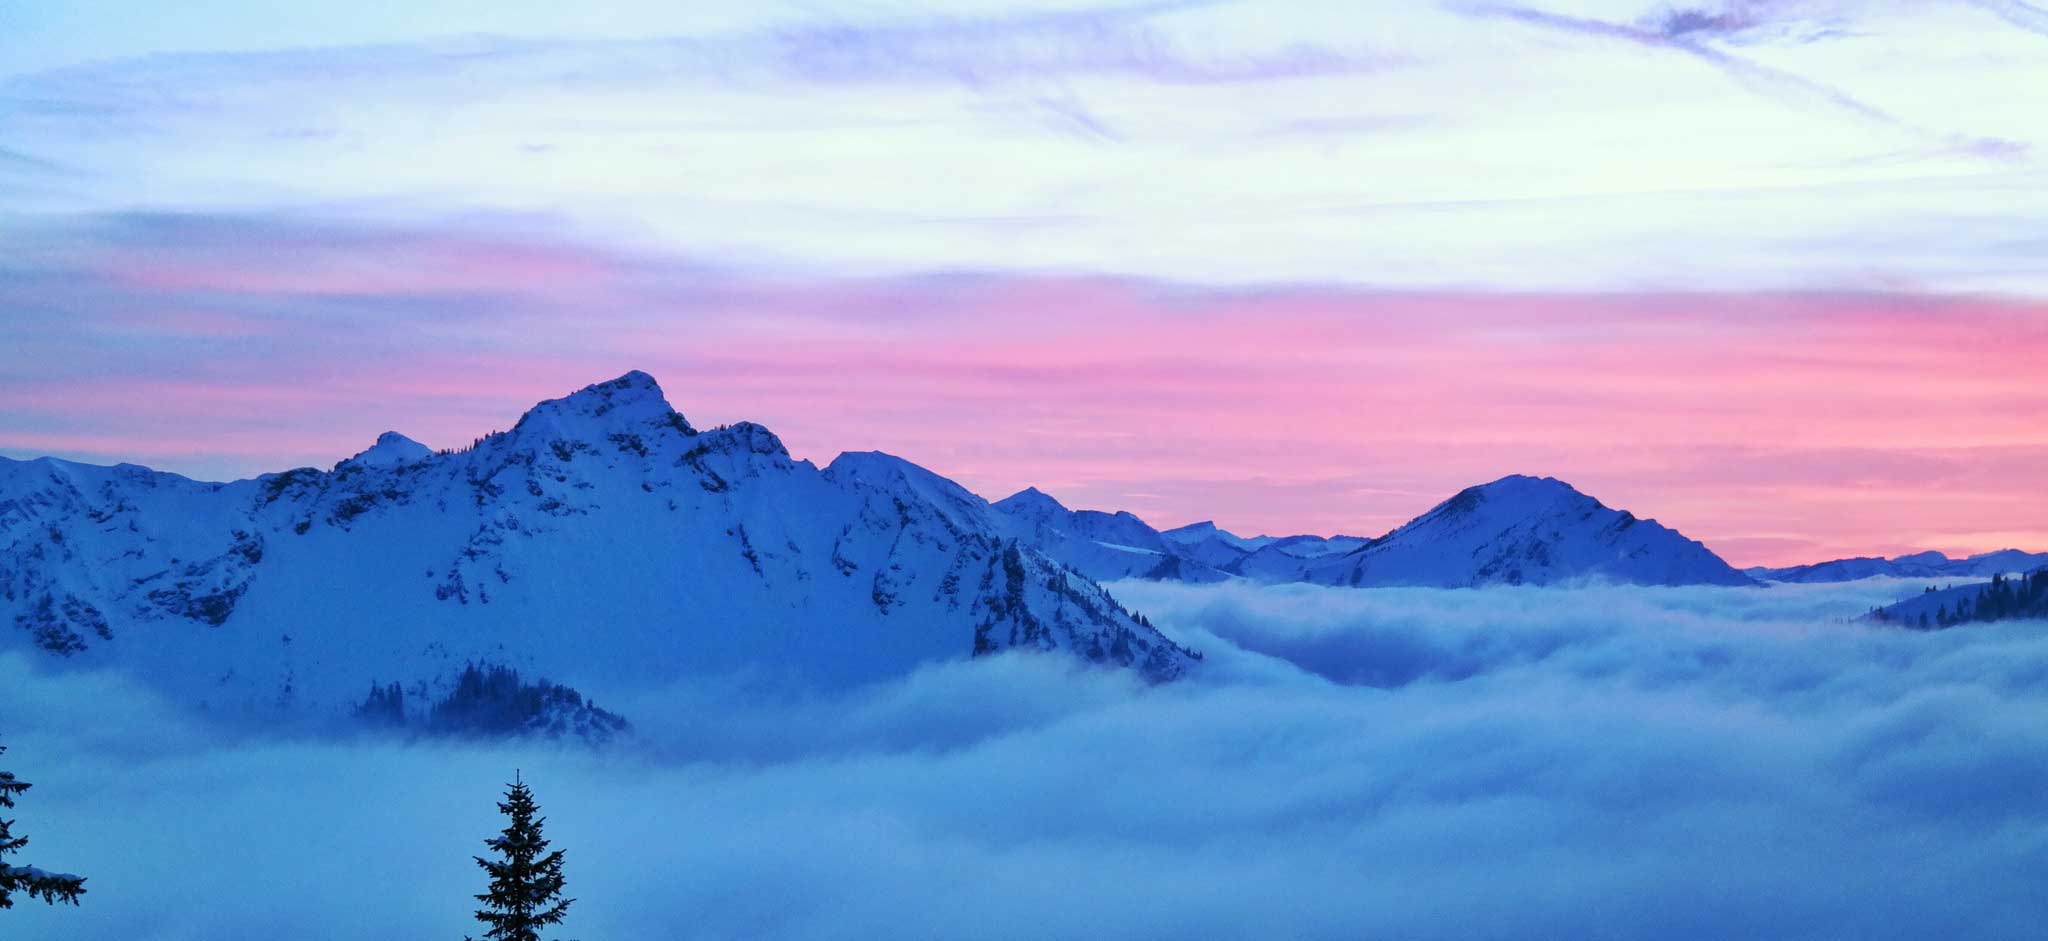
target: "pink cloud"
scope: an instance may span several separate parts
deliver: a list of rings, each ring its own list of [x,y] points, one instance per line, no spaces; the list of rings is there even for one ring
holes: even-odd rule
[[[1606,501],[1678,527],[1746,565],[1923,548],[1979,552],[2034,533],[2048,549],[2048,506],[2035,487],[2048,452],[2048,302],[2015,299],[1884,294],[1542,295],[1378,292],[1288,287],[1225,290],[1076,275],[840,279],[742,276],[577,248],[443,234],[209,233],[205,239],[135,238],[52,262],[75,278],[0,287],[0,296],[58,318],[17,333],[23,353],[0,366],[0,446],[15,455],[53,451],[218,475],[333,462],[389,427],[444,446],[508,425],[532,402],[637,367],[655,373],[676,405],[701,425],[749,418],[777,430],[796,453],[823,461],[842,449],[881,448],[917,460],[993,498],[1035,484],[1074,505],[1132,509],[1162,527],[1209,517],[1243,531],[1380,533],[1467,485],[1514,471],[1558,475]]]
[[[375,239],[337,238],[319,232],[295,233],[263,243],[232,239],[160,240],[122,246],[101,255],[92,267],[94,275],[130,288],[169,292],[209,292],[261,295],[345,295],[485,293],[569,290],[622,276],[623,265],[609,256],[571,248],[439,234],[401,233]]]

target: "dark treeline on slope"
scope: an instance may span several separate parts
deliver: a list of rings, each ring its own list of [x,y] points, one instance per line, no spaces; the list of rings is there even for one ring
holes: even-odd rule
[[[65,873],[52,873],[31,865],[12,866],[4,861],[6,857],[21,850],[28,842],[28,838],[15,836],[10,832],[15,821],[0,818],[0,909],[13,907],[13,894],[20,893],[53,905],[63,901],[77,906],[79,897],[86,891],[83,886],[84,877]],[[0,808],[14,808],[16,797],[30,789],[30,783],[16,779],[12,772],[0,771]],[[0,745],[0,753],[5,753],[5,747]]]
[[[356,711],[357,717],[373,725],[417,730],[440,735],[577,737],[600,743],[631,728],[623,717],[601,709],[570,687],[543,678],[526,683],[512,667],[471,662],[463,669],[450,693],[420,709],[408,709],[406,692],[400,684],[374,685]]]
[[[1970,623],[2033,618],[2048,618],[2048,567],[2018,577],[1994,576],[1990,582],[1978,587],[1974,593],[1961,594],[1952,606],[1944,601],[1931,613],[1923,609],[1915,616],[1903,616],[1891,613],[1891,609],[1880,609],[1873,613],[1876,620],[1922,630],[1938,630]],[[1930,585],[1925,592],[1931,594],[1938,591]]]

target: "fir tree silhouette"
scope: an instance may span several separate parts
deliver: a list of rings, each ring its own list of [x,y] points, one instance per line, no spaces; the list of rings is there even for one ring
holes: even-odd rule
[[[0,909],[12,907],[12,895],[18,892],[53,905],[63,901],[77,906],[79,896],[86,892],[83,887],[84,877],[68,874],[46,872],[34,866],[15,866],[6,864],[3,858],[21,849],[28,842],[26,837],[14,837],[11,833],[12,820],[0,819]],[[30,783],[17,780],[11,772],[0,771],[0,808],[15,807],[14,798],[31,787]],[[0,745],[0,754],[7,749]]]
[[[483,937],[500,941],[540,941],[539,928],[560,924],[572,900],[560,897],[564,883],[562,850],[548,852],[549,843],[543,836],[544,818],[537,817],[538,804],[515,770],[515,777],[498,809],[511,820],[499,837],[486,840],[486,845],[498,854],[499,859],[474,858],[490,878],[488,892],[474,896],[485,905],[474,914],[476,919],[490,927]]]

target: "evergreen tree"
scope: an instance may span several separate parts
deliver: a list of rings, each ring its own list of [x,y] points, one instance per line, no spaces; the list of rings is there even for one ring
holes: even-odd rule
[[[543,836],[544,818],[536,818],[538,805],[515,771],[515,780],[497,809],[511,820],[499,837],[487,840],[486,845],[501,857],[495,860],[476,857],[476,862],[490,877],[488,892],[474,896],[485,905],[474,914],[477,920],[491,927],[483,937],[500,941],[540,941],[539,928],[560,924],[573,899],[563,899],[563,851],[547,852],[549,843]]]
[[[53,905],[62,902],[78,905],[78,897],[84,893],[84,877],[67,874],[46,872],[33,866],[12,866],[4,862],[6,856],[19,850],[27,843],[27,837],[14,837],[11,833],[12,820],[0,819],[0,909],[12,907],[11,895],[19,892]],[[16,780],[12,773],[0,771],[0,808],[14,808],[14,798],[31,787],[29,783]],[[5,747],[0,745],[0,753],[5,753]]]

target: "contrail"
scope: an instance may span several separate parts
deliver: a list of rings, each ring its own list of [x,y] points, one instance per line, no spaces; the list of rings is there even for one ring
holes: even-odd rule
[[[2011,159],[2028,151],[2025,143],[1997,138],[1980,138],[1944,132],[1914,124],[1839,89],[1696,42],[1685,37],[1602,20],[1564,15],[1525,7],[1485,4],[1452,4],[1452,9],[1471,15],[1509,19],[1536,26],[1623,41],[1684,54],[1710,64],[1754,90],[1771,97],[1821,104],[1869,122],[1940,140],[1945,144],[1990,159]],[[2016,0],[1968,0],[1986,7],[2018,7],[2025,13],[2048,19],[2048,14]]]
[[[1670,50],[1708,62],[1751,87],[1767,93],[1792,93],[1792,97],[1815,101],[1849,112],[1864,120],[1896,127],[1907,126],[1898,117],[1834,88],[1797,75],[1757,63],[1683,38],[1624,24],[1547,12],[1530,8],[1492,5],[1459,5],[1460,11],[1475,15],[1509,19],[1537,26],[1625,41],[1645,46]]]
[[[1964,0],[1969,4],[1985,10],[2026,31],[2048,36],[2048,11],[2019,0]]]

